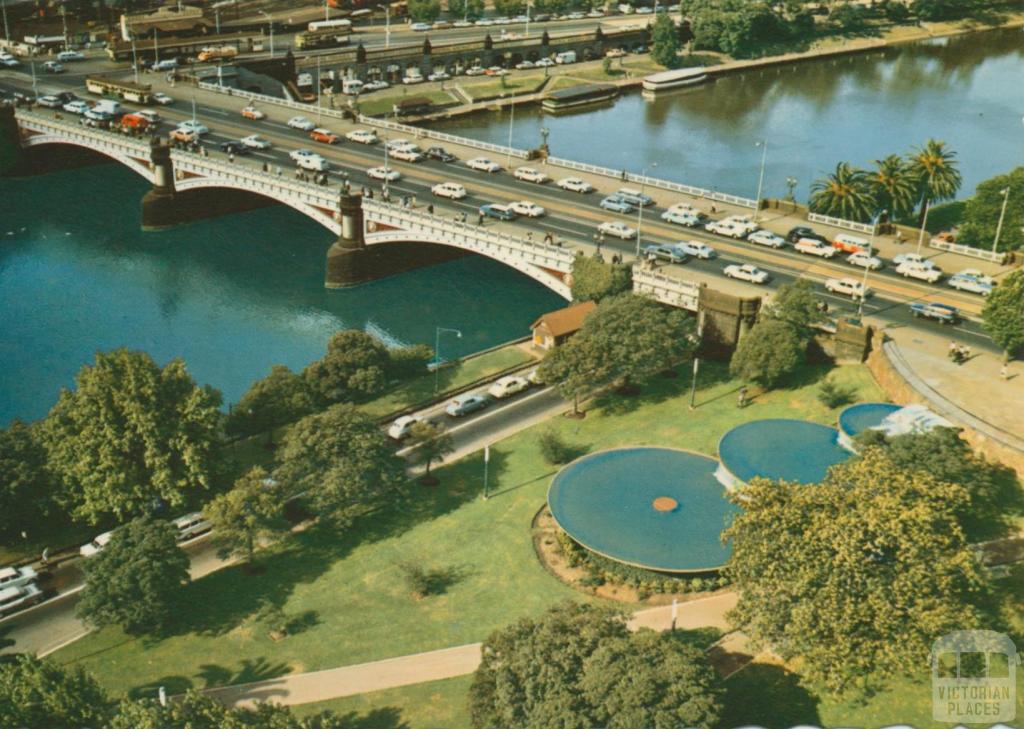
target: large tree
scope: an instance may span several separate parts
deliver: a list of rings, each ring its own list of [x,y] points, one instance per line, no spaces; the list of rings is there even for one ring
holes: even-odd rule
[[[367,399],[382,392],[386,386],[389,357],[387,348],[375,338],[360,330],[342,330],[333,335],[328,343],[325,356],[307,366],[303,372],[303,376],[314,399],[322,406],[344,401],[357,401]]]
[[[173,614],[174,606],[183,586],[189,582],[189,557],[177,545],[177,532],[169,522],[142,517],[131,521],[116,530],[104,549],[84,563],[85,583],[77,608],[78,617],[95,626],[120,625],[127,633],[136,634],[156,631],[167,625]]]
[[[911,214],[919,198],[918,189],[919,182],[906,160],[898,155],[894,154],[875,161],[875,168],[867,173],[867,181],[875,201],[875,207],[878,211],[887,210],[890,219],[899,219]]]
[[[431,23],[437,19],[441,12],[441,5],[440,0],[410,0],[408,5],[410,18],[416,22],[420,22]]]
[[[1017,270],[1004,278],[989,296],[982,311],[983,324],[985,329],[992,338],[1004,351],[1007,358],[1014,356],[1024,349],[1024,271]]]
[[[50,508],[55,495],[55,484],[48,468],[46,450],[39,441],[38,428],[28,426],[16,420],[6,429],[0,430],[0,542],[7,543],[19,537],[21,531],[32,532]]]
[[[959,229],[957,242],[970,246],[991,249],[995,243],[997,227],[1002,214],[1003,223],[999,233],[998,248],[1003,251],[1018,250],[1024,247],[1024,165],[1006,174],[996,176],[979,184],[973,196],[966,201],[963,216],[963,222]],[[1005,214],[1002,213],[1005,200]]]
[[[828,321],[828,316],[822,309],[814,293],[814,287],[811,281],[801,278],[791,284],[784,284],[778,288],[770,303],[764,309],[762,317],[785,322],[791,325],[805,343],[810,341],[815,332],[815,326]]]
[[[285,528],[286,524],[282,516],[282,500],[277,483],[261,467],[254,467],[235,482],[231,490],[219,495],[204,507],[203,512],[213,527],[213,539],[218,548],[218,556],[224,558],[230,555],[244,556],[249,563],[253,562],[255,550],[261,540],[268,539]]]
[[[231,436],[249,436],[268,431],[299,419],[312,411],[312,401],[304,379],[283,365],[275,365],[268,376],[254,382],[240,400],[232,408],[225,422],[225,431]]]
[[[962,180],[959,170],[955,152],[947,148],[946,143],[939,140],[929,139],[924,145],[914,150],[909,157],[909,169],[918,181],[920,198],[922,203],[921,218],[924,216],[925,206],[954,198],[959,190]]]
[[[484,4],[483,0],[448,0],[447,5],[448,12],[450,17],[455,20],[463,19],[473,21],[480,18],[483,14],[484,8]]]
[[[175,359],[160,369],[146,353],[122,349],[96,355],[95,365],[85,365],[77,375],[74,390],[63,390],[44,423],[43,439],[48,451],[50,466],[63,485],[63,500],[69,505],[75,517],[95,523],[109,514],[121,519],[148,513],[161,500],[173,506],[182,505],[189,493],[210,488],[215,478],[219,456],[220,396],[214,389],[197,386],[181,360]]]
[[[644,630],[634,635],[604,641],[585,663],[581,685],[598,726],[614,729],[677,729],[681,727],[713,727],[721,717],[721,692],[715,672],[708,662],[706,652],[686,643],[676,633],[660,633]]]
[[[834,467],[822,483],[810,486],[754,479],[732,498],[743,507],[723,534],[734,549],[728,570],[739,594],[739,602],[730,619],[760,647],[770,647],[786,660],[801,656],[804,677],[837,693],[870,691],[895,677],[907,676],[926,665],[931,641],[952,630],[969,629],[978,623],[974,603],[984,584],[957,517],[970,497],[962,486],[938,480],[926,472],[900,468],[880,448],[866,448],[861,456]]]
[[[96,681],[79,667],[65,668],[49,660],[23,654],[13,660],[0,663],[0,729],[78,729],[106,726],[112,709],[110,700]]]
[[[681,46],[680,36],[675,23],[667,13],[658,16],[655,20],[652,31],[651,58],[658,64],[667,68],[675,68],[679,62],[679,53]]]
[[[775,388],[793,373],[805,359],[806,341],[802,339],[795,327],[784,321],[766,318],[757,322],[738,343],[730,362],[730,372],[736,377],[757,383],[766,388]]]
[[[305,493],[317,511],[342,526],[349,524],[355,516],[398,492],[404,481],[404,463],[395,454],[385,435],[374,420],[360,412],[351,404],[338,404],[319,414],[308,416],[291,428],[278,452],[278,466],[274,475],[291,494]]]
[[[627,292],[632,289],[632,266],[624,263],[620,264],[607,263],[599,257],[579,255],[575,258],[572,265],[571,280],[571,291],[574,301],[599,301],[604,298]]]
[[[328,711],[300,718],[293,715],[290,708],[262,701],[253,709],[229,707],[217,699],[190,689],[184,696],[163,706],[153,699],[126,699],[122,701],[114,718],[106,725],[106,729],[347,729],[352,726],[350,716],[340,716]]]
[[[834,172],[812,183],[809,207],[813,212],[854,221],[867,221],[875,214],[875,204],[871,194],[866,173],[862,170],[852,167],[848,162],[839,162]]]

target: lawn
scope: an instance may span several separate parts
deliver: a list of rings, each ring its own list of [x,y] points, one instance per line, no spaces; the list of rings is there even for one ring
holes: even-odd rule
[[[501,77],[482,77],[472,80],[460,80],[459,85],[460,89],[474,101],[499,97],[503,95],[521,95],[535,92],[543,86],[546,78],[543,73],[520,74],[516,73],[505,77],[504,83]]]
[[[450,104],[458,100],[450,92],[438,88],[430,89],[418,89],[405,86],[399,86],[389,91],[375,92],[369,96],[361,98],[359,106],[360,113],[370,116],[384,114],[391,114],[395,103],[406,98],[417,97],[427,97],[436,105]]]
[[[161,684],[171,692],[241,682],[383,658],[482,640],[494,629],[568,598],[583,599],[581,594],[555,580],[536,562],[528,528],[556,469],[543,462],[535,439],[542,424],[491,447],[490,486],[493,498],[480,500],[483,462],[479,453],[437,471],[441,484],[433,489],[412,485],[409,497],[362,519],[344,534],[317,525],[264,553],[264,573],[252,576],[240,567],[226,568],[187,587],[174,625],[165,636],[134,639],[113,628],[98,631],[54,655],[61,662],[83,665],[110,691],[151,693]],[[590,451],[629,444],[678,446],[714,455],[721,434],[742,421],[772,417],[800,417],[833,424],[837,413],[816,401],[816,387],[826,368],[806,368],[793,388],[760,395],[744,410],[735,406],[738,383],[729,379],[723,364],[708,364],[702,369],[695,413],[687,409],[689,377],[658,378],[635,398],[608,397],[595,403],[584,420],[557,419],[550,424],[575,446]],[[406,561],[453,569],[457,576],[444,595],[415,601],[403,579],[400,565]],[[261,599],[271,599],[306,626],[304,630],[275,643],[249,618]],[[879,399],[882,395],[864,366],[836,368],[834,379],[856,389],[858,399]]]

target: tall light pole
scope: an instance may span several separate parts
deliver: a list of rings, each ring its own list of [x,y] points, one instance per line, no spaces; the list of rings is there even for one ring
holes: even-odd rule
[[[386,49],[390,47],[390,4],[386,2],[385,7],[385,47]]]
[[[759,217],[762,192],[765,173],[767,151],[768,147],[767,140],[758,141],[755,146],[762,146],[762,156],[760,168],[759,180],[757,189],[756,204],[753,220],[756,223]]]
[[[441,327],[436,327],[435,336],[434,394],[437,394],[439,389],[439,371],[441,362],[440,355],[440,337],[441,333],[454,333],[457,338],[462,338],[462,332],[456,329]]]
[[[154,43],[154,48],[155,58],[154,63],[157,64],[159,63],[159,58],[158,35],[158,30],[154,27],[154,37],[153,35]]]
[[[648,176],[648,168],[643,169],[641,179],[641,198],[638,205],[638,223],[636,241],[636,257],[639,261],[641,253],[641,244],[642,226],[644,206],[643,201],[643,196]],[[657,167],[658,162],[653,162],[650,166],[652,169]]]
[[[863,318],[863,309],[866,298],[868,277],[870,270],[870,261],[865,263],[862,284],[862,290],[858,306],[858,322],[862,322]],[[867,254],[869,258],[873,255],[874,250],[873,246],[877,228],[878,222],[882,216],[889,212],[886,210],[882,210],[877,213],[873,219]]]
[[[698,319],[696,335],[697,339],[697,348],[694,354],[693,368],[689,406],[689,410],[694,410],[696,406],[695,398],[696,400],[697,378],[699,369],[700,359],[698,353],[702,342],[703,330],[705,318],[705,312],[702,308],[698,313]]]
[[[512,161],[512,151],[513,131],[514,121],[515,99],[514,90],[511,94],[510,119],[508,141],[507,169],[511,169]]]
[[[61,5],[60,9],[60,13],[62,18],[63,32],[64,42],[64,49],[65,51],[69,50],[68,33],[67,29],[66,14],[65,5]]]
[[[997,225],[992,251],[993,254],[996,254],[1002,228],[1010,190],[1010,186],[1008,186],[1000,192],[1003,194],[1004,199],[1002,203],[1001,210]]]
[[[529,36],[530,15],[531,5],[530,0],[527,0],[526,7],[526,21],[525,26],[524,37],[528,38]]]
[[[3,18],[5,39],[7,43],[10,43],[10,36],[7,16],[6,9],[7,0],[0,0],[0,9],[2,9],[2,14]]]
[[[928,198],[925,198],[923,216],[916,251],[917,255],[920,255],[925,233],[930,201]]]
[[[136,42],[133,36],[131,43],[132,45],[133,71],[134,69],[134,81],[137,85],[139,82],[139,73],[137,57],[136,48]]]
[[[321,59],[319,55],[317,57],[316,87],[317,99],[317,123],[321,124],[321,112],[322,108],[321,103],[322,89],[320,68],[321,66]]]
[[[273,21],[270,15],[265,11],[260,10],[259,13],[267,18],[268,24],[269,33],[270,51],[270,57],[274,59],[274,32]]]

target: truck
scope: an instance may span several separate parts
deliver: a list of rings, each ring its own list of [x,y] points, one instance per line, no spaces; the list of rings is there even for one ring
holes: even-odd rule
[[[952,306],[936,303],[923,302],[919,303],[911,303],[910,309],[914,317],[921,318],[928,318],[936,320],[943,324],[955,324],[959,319],[959,312],[957,308]]]
[[[222,46],[212,46],[203,48],[200,52],[197,57],[200,62],[206,62],[214,60],[234,58],[238,53],[238,49],[233,46],[224,45]]]

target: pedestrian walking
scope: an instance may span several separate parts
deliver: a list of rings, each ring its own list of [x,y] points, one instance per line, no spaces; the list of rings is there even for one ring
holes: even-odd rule
[[[428,204],[427,209],[428,214],[433,215],[434,213],[434,207],[432,203]]]
[[[747,404],[747,397],[748,391],[746,386],[742,386],[739,390],[738,397],[738,407],[745,408]]]
[[[234,153],[230,151],[229,150],[228,157],[230,163],[234,163],[235,159]]]
[[[1003,363],[1000,372],[1000,376],[1002,380],[1006,381],[1008,378],[1008,367],[1006,363]]]
[[[477,222],[478,226],[482,226],[484,222],[484,214],[482,213],[478,213],[478,217]]]

